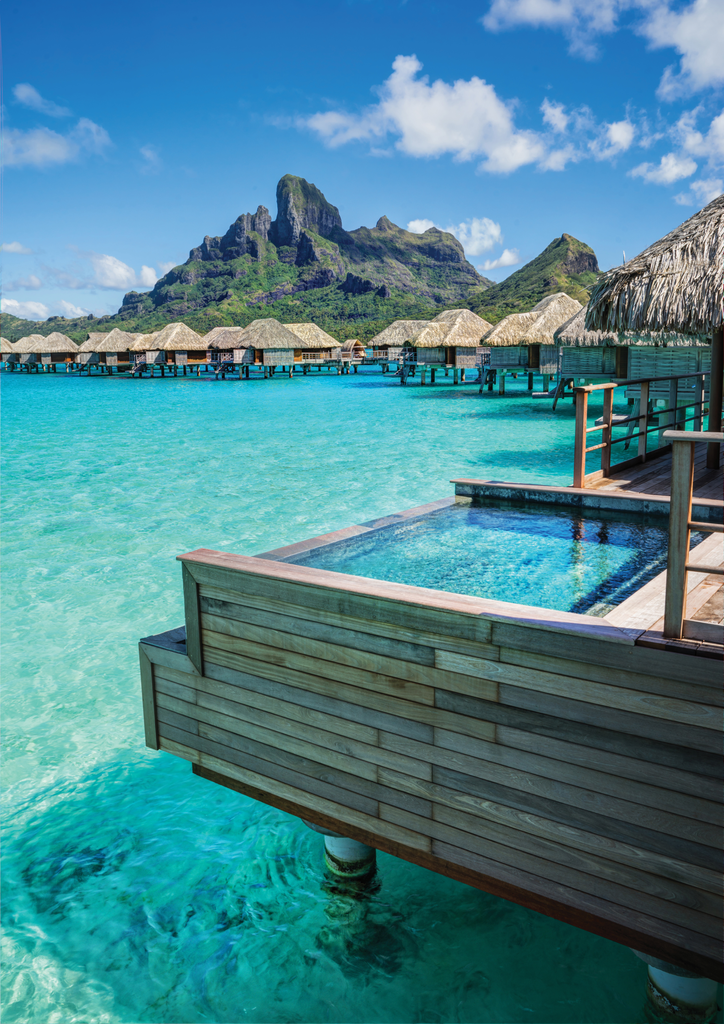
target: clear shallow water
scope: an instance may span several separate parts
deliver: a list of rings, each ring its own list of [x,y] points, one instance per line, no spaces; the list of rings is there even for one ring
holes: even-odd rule
[[[4,615],[4,1021],[46,1022],[439,1021],[627,1022],[641,1019],[644,969],[627,949],[380,854],[380,890],[362,904],[326,892],[319,837],[292,818],[192,776],[187,763],[143,748],[136,639],[183,622],[178,553],[201,545],[251,554],[443,497],[453,476],[568,483],[574,422],[570,403],[552,415],[550,402],[513,394],[500,401],[469,388],[400,388],[376,374],[256,382],[74,378],[3,374]]]
[[[364,534],[288,560],[328,570],[527,605],[603,615],[665,568],[668,534],[659,520],[560,508],[537,509],[498,503],[498,507],[458,504],[372,534]]]

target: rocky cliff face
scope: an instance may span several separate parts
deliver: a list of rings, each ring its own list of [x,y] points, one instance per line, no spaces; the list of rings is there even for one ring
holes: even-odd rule
[[[173,318],[220,303],[239,300],[246,306],[272,303],[295,294],[335,286],[343,299],[370,295],[384,300],[402,292],[430,305],[461,303],[472,287],[485,287],[488,283],[465,258],[463,248],[455,237],[434,227],[419,235],[400,228],[383,215],[372,229],[364,227],[348,232],[343,227],[340,213],[315,185],[293,175],[285,175],[276,186],[277,215],[274,221],[264,206],[238,217],[223,236],[206,236],[201,244],[190,250],[188,261],[162,277],[150,293],[128,292],[119,313],[122,317],[135,317],[160,308]]]

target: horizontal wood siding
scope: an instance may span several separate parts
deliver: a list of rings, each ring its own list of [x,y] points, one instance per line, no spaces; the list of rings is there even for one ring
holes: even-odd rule
[[[499,605],[487,615],[484,603],[454,595],[432,592],[345,577],[281,563],[201,554],[183,557],[193,658],[142,643],[143,689],[148,743],[192,762],[196,773],[442,873],[713,977],[720,971],[722,806],[720,666],[706,659],[638,648],[629,634],[577,617],[543,613],[538,623],[512,606]]]

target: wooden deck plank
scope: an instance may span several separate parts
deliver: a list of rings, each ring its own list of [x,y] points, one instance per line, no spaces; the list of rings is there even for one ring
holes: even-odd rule
[[[704,890],[721,900],[721,877],[718,871],[669,856],[648,847],[656,844],[657,836],[646,847],[636,846],[631,840],[640,841],[650,839],[650,834],[638,829],[628,836],[629,841],[604,834],[599,829],[599,819],[586,817],[585,822],[571,823],[572,816],[569,809],[557,804],[557,809],[569,818],[566,822],[541,814],[544,807],[541,801],[535,801],[535,811],[526,805],[523,809],[515,803],[505,803],[444,786],[438,782],[419,779],[388,769],[381,769],[380,781],[431,800],[436,804],[458,808],[476,817],[532,832],[554,842],[595,853],[627,865],[658,874],[688,886]],[[591,824],[594,828],[588,831],[583,824]],[[546,810],[555,806],[549,801]]]

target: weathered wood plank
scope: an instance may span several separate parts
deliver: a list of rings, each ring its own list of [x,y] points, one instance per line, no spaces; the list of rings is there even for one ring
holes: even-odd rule
[[[379,693],[389,694],[413,702],[432,706],[434,702],[433,686],[414,683],[403,678],[376,672],[363,666],[355,667],[348,664],[297,653],[277,647],[266,646],[209,630],[203,628],[202,635],[204,649],[220,650],[235,654],[242,659],[253,659],[255,663],[272,665],[285,669],[292,669],[336,682],[341,682]],[[363,662],[366,656],[361,653],[360,657]],[[372,660],[375,656],[367,656]]]
[[[407,699],[433,704],[433,696],[429,689],[437,686],[457,692],[473,693],[494,701],[497,691],[497,684],[478,680],[473,681],[454,670],[448,672],[435,667],[363,651],[275,630],[268,627],[258,627],[234,620],[228,620],[202,612],[202,635],[205,644],[263,660],[271,659],[319,675],[326,675],[359,685],[360,672],[369,673],[393,686],[394,692],[403,691],[399,681],[405,681],[404,694]],[[425,689],[415,696],[414,686],[408,684],[418,684]],[[288,652],[288,659],[279,652]]]
[[[251,726],[259,726],[279,735],[275,742],[284,743],[287,737],[298,737],[347,757],[369,762],[370,766],[385,766],[423,778],[431,779],[432,772],[430,764],[378,747],[377,742],[377,730],[364,730],[371,734],[372,742],[359,742],[355,739],[328,730],[334,723],[342,720],[318,714],[318,720],[313,726],[300,719],[298,706],[279,701],[269,701],[275,709],[274,713],[200,691],[197,705],[191,705],[159,692],[157,696],[158,705],[203,722],[256,738],[263,738],[248,731]],[[377,771],[368,776],[377,780]],[[320,719],[329,728],[325,729],[320,726]],[[282,711],[295,718],[280,716]]]
[[[345,619],[346,627],[336,623],[332,625],[309,618],[310,613],[303,617],[305,609],[288,606],[288,613],[242,605],[219,598],[207,597],[207,588],[201,588],[200,602],[202,613],[218,616],[228,621],[236,621],[263,628],[268,628],[314,640],[430,666],[434,665],[434,649],[429,646],[357,629],[348,628],[350,619]],[[497,648],[490,647],[491,652],[497,653]],[[490,645],[482,645],[487,649]]]
[[[153,667],[143,648],[139,644],[139,657],[145,741],[147,746],[153,749],[158,749],[158,741],[154,695]]]
[[[718,685],[711,685],[711,681],[669,679],[659,674],[652,668],[651,672],[633,672],[620,667],[615,667],[551,656],[541,651],[533,652],[504,648],[499,650],[500,660],[527,669],[550,672],[574,680],[586,680],[640,691],[653,692],[660,696],[720,706],[724,706],[724,698],[720,679]]]
[[[275,779],[304,791],[339,803],[343,801],[349,807],[377,817],[378,801],[360,794],[354,790],[342,788],[337,782],[329,783],[318,775],[325,775],[324,766],[306,765],[307,772],[300,772],[297,766],[303,759],[277,754],[277,761],[257,756],[249,751],[254,748],[250,742],[247,750],[231,747],[203,736],[195,736],[164,724],[159,729],[160,740],[165,741],[171,740],[219,759],[249,769],[268,779]],[[162,741],[161,748],[166,749]]]
[[[204,677],[202,683],[203,689],[194,690],[195,700],[202,706],[224,712],[233,717],[244,718],[248,715],[256,713],[283,717],[303,726],[327,731],[334,734],[341,743],[350,738],[365,744],[377,746],[377,729],[360,723],[312,709],[297,703],[291,703],[280,698]]]
[[[179,683],[161,675],[157,671],[155,679],[157,700],[159,694],[167,694],[189,703],[194,703],[196,700],[196,689]],[[164,669],[165,673],[172,670]]]
[[[165,739],[162,748],[209,771],[250,786],[267,798],[264,802],[270,802],[276,796],[295,803],[301,812],[300,817],[308,816],[316,811],[329,816],[335,823],[337,831],[347,824],[373,834],[380,838],[389,839],[400,846],[414,850],[430,851],[430,839],[383,821],[377,817],[306,791],[295,786],[266,776],[253,770],[194,749],[176,741]]]
[[[387,828],[397,828],[381,821],[376,834],[348,820],[343,822],[307,803],[303,804],[269,791],[263,793],[248,782],[223,774],[211,767],[193,764],[194,773],[256,799],[260,799],[290,814],[310,820],[322,827],[346,834],[355,839],[439,873],[563,921],[684,967],[704,976],[716,978],[723,974],[720,960],[699,955],[678,945],[663,941],[656,934],[603,918],[595,913],[583,912],[563,901],[544,897],[522,886],[501,880],[430,852],[397,842],[384,834]],[[430,840],[413,834],[418,842]],[[207,760],[206,755],[196,755]]]
[[[435,725],[453,730],[464,729],[486,738],[494,738],[494,725],[477,720],[469,720],[429,706],[386,694],[319,677],[295,670],[257,661],[214,648],[207,648],[205,653],[206,675],[213,678],[222,678],[217,671],[221,668],[231,669],[234,674],[222,677],[224,681],[250,688],[259,688],[250,679],[265,679],[279,683],[295,690],[296,696],[288,694],[286,699],[306,704],[308,694],[313,693],[328,700],[341,700],[363,706],[372,712],[392,715],[395,719],[393,731],[400,731],[405,735],[419,734],[418,726],[431,727]]]
[[[666,835],[674,836],[718,849],[721,847],[721,829],[709,824],[643,805],[523,770],[514,758],[510,764],[500,762],[509,760],[510,750],[492,745],[488,759],[484,760],[467,754],[393,735],[380,731],[379,744],[423,760],[427,759],[436,767],[453,770],[462,777],[467,775],[588,811],[641,826]],[[433,780],[438,781],[438,772],[433,768]]]
[[[409,627],[410,623],[418,624],[422,629],[486,643],[490,643],[490,623],[478,617],[484,606],[480,599],[442,592],[293,565],[217,553],[220,559],[219,564],[211,565],[181,557],[198,584],[219,587],[246,596],[263,597],[316,610],[333,612],[369,620],[380,620]]]
[[[722,718],[720,710],[707,704],[676,699],[655,694],[540,670],[530,666],[520,667],[504,660],[506,653],[503,648],[499,662],[472,659],[440,652],[436,660],[448,665],[464,663],[469,666],[469,672],[481,680],[496,682],[593,704],[597,707],[611,708],[637,715],[643,715],[721,732]],[[469,693],[468,695],[486,698],[484,693]]]
[[[601,919],[624,925],[670,944],[681,950],[688,950],[706,957],[716,964],[721,954],[721,941],[650,916],[630,907],[623,906],[552,880],[544,879],[537,875],[493,860],[480,854],[467,851],[440,840],[432,840],[432,853],[485,874],[492,874],[504,881],[523,886],[528,890],[550,899],[565,902],[583,912]]]
[[[553,712],[547,714],[505,704],[489,702],[436,690],[436,706],[467,716],[557,739],[582,744],[594,749],[614,752],[674,768],[684,773],[696,773],[693,789],[685,790],[700,795],[700,786],[723,778],[723,768],[720,755],[630,734],[611,728],[602,728],[597,724],[561,717]],[[596,719],[589,706],[583,705],[589,719]],[[682,773],[682,786],[686,785],[686,779]]]
[[[187,655],[199,674],[203,672],[199,598],[198,585],[187,565],[182,563],[182,580],[184,600],[186,629],[186,641]]]
[[[668,857],[719,872],[721,865],[720,856],[714,847],[702,844],[691,839],[684,839],[599,811],[577,806],[560,799],[560,794],[545,796],[488,779],[480,778],[441,766],[433,766],[433,782],[478,797],[536,813],[566,825],[571,825],[602,836],[630,843],[640,849],[656,852]]]
[[[720,872],[676,859],[650,849],[644,849],[597,831],[590,831],[569,822],[577,815],[562,807],[563,814],[569,818],[568,823],[536,813],[527,806],[523,810],[512,804],[501,803],[442,785],[438,782],[429,782],[388,769],[381,769],[379,775],[380,782],[432,800],[434,804],[458,808],[482,819],[525,830],[555,842],[593,853],[632,867],[651,872],[685,885],[704,890],[720,899],[722,889]],[[538,800],[533,803],[540,811],[553,805]],[[651,833],[640,830],[632,838],[651,837]],[[595,817],[586,821],[593,829],[597,828]],[[657,837],[654,832],[650,846],[656,845]],[[485,833],[485,825],[481,825],[478,830]],[[519,795],[514,793],[513,798],[517,803]],[[606,819],[601,819],[606,827]]]
[[[709,753],[719,753],[721,748],[721,736],[717,731],[679,723],[567,698],[552,693],[499,683],[498,699],[500,703],[600,727],[634,736],[638,736]]]
[[[563,743],[558,745],[558,759],[530,749],[524,742],[529,734],[501,729],[508,741],[521,738],[521,745],[503,741],[493,744],[435,728],[434,741],[436,745],[487,760],[493,760],[516,770],[521,770],[559,781],[572,784],[591,791],[624,799],[633,803],[674,813],[682,817],[721,826],[723,822],[721,800],[711,801],[621,776],[619,772],[604,772],[586,766],[579,761],[571,763],[563,758],[567,752]]]
[[[525,750],[575,765],[579,765],[626,779],[642,782],[675,794],[677,799],[686,801],[693,815],[693,805],[697,806],[700,798],[707,802],[712,801],[716,809],[716,818],[707,818],[718,824],[722,821],[721,797],[722,793],[722,778],[714,779],[707,778],[638,759],[634,756],[625,756],[578,743],[565,742],[527,731],[498,726],[496,733],[496,743]],[[682,804],[677,813],[684,813]]]
[[[696,909],[689,904],[697,898],[695,892],[674,884],[664,889],[653,876],[617,865],[599,856],[594,856],[555,844],[523,832],[490,823],[484,835],[464,829],[465,825],[476,824],[463,812],[435,805],[435,818],[428,819],[402,809],[380,803],[380,818],[493,860],[605,899],[624,908],[629,907],[665,922],[669,922],[715,937],[721,934],[721,902],[712,900],[713,913]]]
[[[550,657],[581,661],[617,669],[662,677],[691,683],[698,680],[710,686],[718,686],[721,674],[721,666],[706,659],[674,654],[670,652],[658,652],[635,646],[627,647],[601,641],[594,638],[583,640],[567,635],[563,631],[545,633],[513,623],[493,622],[492,642],[502,648],[525,651],[535,654],[540,652]]]
[[[174,710],[168,709],[158,702],[157,709],[157,719],[159,724],[159,728],[162,732],[165,725],[193,734],[198,735],[199,731],[198,722],[191,718]],[[188,705],[189,708],[194,708],[196,705]]]
[[[194,674],[199,674],[188,656],[176,651],[171,650],[167,648],[159,647],[141,642],[138,648],[143,651],[153,665],[159,665],[169,669],[187,672]]]
[[[367,649],[365,645],[376,637],[414,646],[423,646],[468,654],[472,656],[488,656],[494,659],[497,655],[497,648],[483,641],[467,639],[400,623],[393,623],[377,618],[364,618],[316,608],[309,608],[299,603],[298,599],[292,602],[279,601],[255,595],[241,594],[217,586],[200,585],[199,590],[202,600],[221,602],[235,610],[234,615],[229,611],[229,617],[252,621],[259,625],[268,620],[271,626],[278,619],[285,622],[300,622],[303,629],[312,629],[319,626],[360,634],[363,638],[362,649]],[[434,664],[434,649],[426,657],[426,663]],[[257,613],[257,617],[251,618],[251,612]]]

